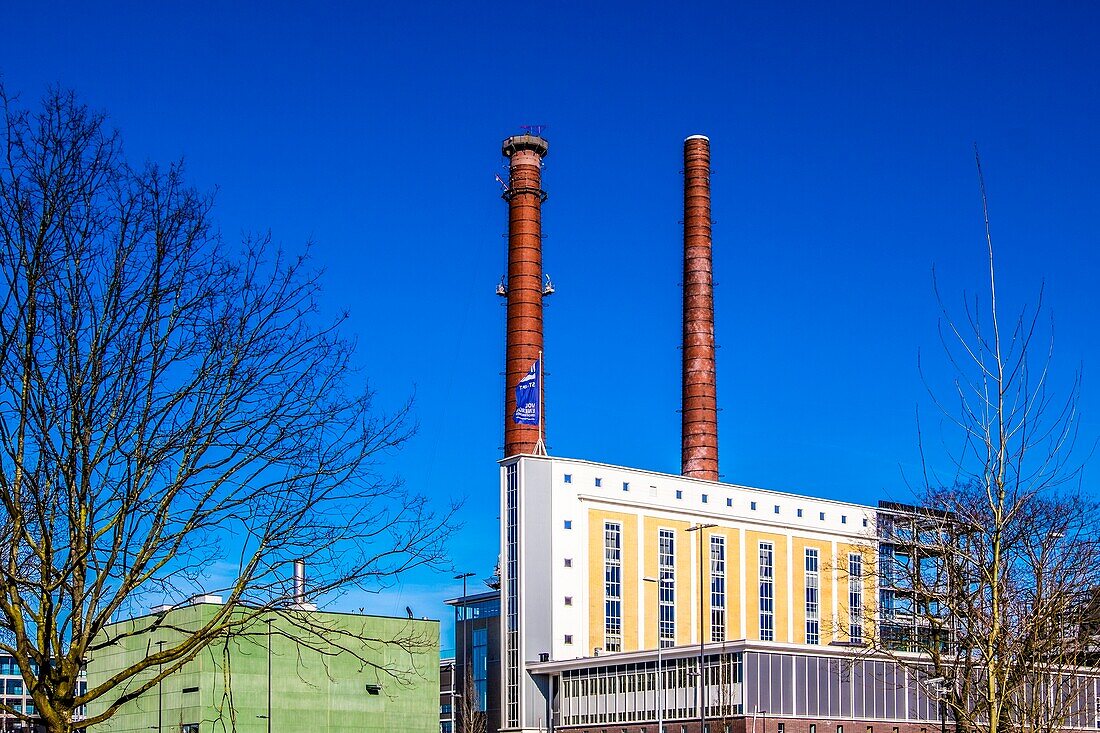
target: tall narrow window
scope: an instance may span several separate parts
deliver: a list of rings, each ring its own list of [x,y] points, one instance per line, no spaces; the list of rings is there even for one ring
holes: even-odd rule
[[[769,542],[759,542],[759,617],[760,637],[761,641],[774,641],[774,545]]]
[[[895,550],[893,544],[880,544],[878,555],[879,559],[878,584],[880,588],[879,601],[879,613],[883,619],[890,619],[894,617],[895,607],[894,598],[895,594],[893,589],[895,584]]]
[[[518,475],[517,464],[513,463],[506,467],[506,561],[505,574],[507,591],[506,600],[506,616],[504,634],[506,660],[505,705],[505,717],[508,727],[517,727],[519,723],[519,694],[522,671],[519,654],[518,574]]]
[[[473,679],[475,687],[477,711],[487,711],[488,655],[488,628],[472,629],[472,651]]]
[[[807,644],[820,644],[820,587],[819,564],[819,550],[815,548],[806,548],[805,553],[805,611],[806,625],[805,632]]]
[[[670,530],[660,529],[659,535],[659,642],[661,647],[669,647],[674,645],[675,637],[675,545],[674,532]]]
[[[726,632],[726,580],[725,537],[713,534],[710,539],[711,565],[711,638],[712,642],[725,642]]]
[[[621,524],[613,522],[604,522],[605,538],[605,632],[604,649],[609,652],[617,652],[622,650],[622,593],[621,570]]]
[[[858,553],[851,553],[848,558],[849,572],[849,638],[851,642],[862,643],[862,618],[863,614],[862,591],[863,586],[862,567],[862,556]]]

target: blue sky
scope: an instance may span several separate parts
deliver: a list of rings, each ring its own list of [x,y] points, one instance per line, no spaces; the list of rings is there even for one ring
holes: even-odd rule
[[[452,549],[456,567],[488,576],[496,557],[496,474],[502,431],[503,308],[493,290],[504,268],[505,209],[493,176],[503,172],[498,143],[525,124],[546,124],[551,147],[545,172],[545,265],[558,287],[545,316],[549,443],[556,454],[673,472],[678,471],[681,139],[707,133],[713,145],[721,470],[727,481],[858,501],[906,497],[903,474],[917,467],[915,409],[926,401],[916,362],[920,351],[933,381],[942,383],[932,266],[951,306],[984,287],[985,256],[972,144],[983,151],[1006,312],[1032,301],[1041,282],[1056,325],[1055,386],[1083,367],[1082,443],[1090,448],[1100,431],[1100,397],[1092,375],[1100,362],[1097,231],[1100,209],[1100,7],[1093,3],[672,4],[282,3],[46,3],[9,0],[0,13],[0,71],[8,88],[34,100],[54,82],[77,90],[90,105],[109,111],[133,158],[186,159],[193,181],[218,191],[217,217],[226,236],[267,229],[289,249],[313,240],[315,261],[327,270],[324,308],[349,311],[363,369],[387,405],[416,393],[420,437],[386,465],[415,488],[439,499],[469,498]],[[460,588],[448,579],[419,574],[385,594],[353,602],[383,612],[446,616],[440,600]]]

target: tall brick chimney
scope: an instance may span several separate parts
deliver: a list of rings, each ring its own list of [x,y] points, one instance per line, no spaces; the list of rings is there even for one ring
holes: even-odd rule
[[[548,154],[548,141],[536,135],[526,134],[507,138],[502,145],[502,153],[510,162],[509,184],[502,197],[508,202],[508,269],[505,293],[507,300],[504,457],[535,452],[539,437],[539,427],[535,425],[517,424],[512,420],[515,408],[515,388],[538,358],[543,348],[543,297],[551,291],[548,284],[544,286],[541,243],[541,206],[547,195],[541,188],[541,160]]]
[[[716,377],[712,267],[712,231],[710,189],[710,140],[703,135],[693,135],[684,140],[684,225],[682,381],[682,475],[718,481],[718,459]]]

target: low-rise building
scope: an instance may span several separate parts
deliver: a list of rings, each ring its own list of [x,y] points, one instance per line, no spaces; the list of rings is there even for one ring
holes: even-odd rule
[[[199,655],[151,689],[126,704],[108,721],[92,726],[91,733],[219,733],[267,733],[303,730],[312,733],[380,733],[398,730],[414,733],[436,733],[439,723],[436,696],[439,689],[439,621],[290,609],[263,613],[244,628],[206,647]],[[105,633],[113,641],[87,661],[88,683],[94,686],[166,645],[178,642],[190,630],[197,629],[219,609],[216,600],[208,596],[202,602],[166,610],[155,625],[148,616],[112,624]],[[89,706],[93,716],[103,709],[110,701],[102,698]],[[141,680],[156,674],[153,668]]]
[[[453,678],[452,701],[455,733],[497,733],[500,727],[500,660],[501,638],[499,589],[450,599],[445,602],[455,610],[455,657],[453,661]],[[479,730],[463,731],[466,725],[471,728],[477,726]]]
[[[8,655],[0,655],[0,693],[5,709],[0,710],[0,733],[37,733],[44,728],[39,721],[35,705],[26,686],[20,669],[15,659]],[[82,695],[86,688],[86,684],[82,679],[78,684],[78,692]],[[75,719],[79,722],[83,717],[83,709],[76,711]]]

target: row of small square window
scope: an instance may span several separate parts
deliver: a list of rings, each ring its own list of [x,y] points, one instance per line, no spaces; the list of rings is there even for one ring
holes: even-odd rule
[[[572,483],[572,474],[564,474],[564,483],[568,484]],[[602,478],[596,477],[594,480],[595,487],[602,487]],[[622,491],[630,491],[630,486],[629,482],[622,482]]]
[[[683,491],[678,488],[675,492],[675,498],[679,500],[683,498]],[[709,494],[701,494],[701,500],[703,504],[709,503]],[[564,474],[564,482],[568,484],[572,482],[572,474]],[[757,511],[757,501],[750,501],[750,510]],[[802,508],[797,508],[796,513],[798,518],[804,517],[804,512]],[[602,479],[598,477],[594,479],[596,487],[602,487]],[[774,505],[773,510],[775,514],[781,514],[781,509],[780,505]],[[623,491],[629,491],[630,487],[629,482],[623,482],[622,487]],[[732,508],[733,506],[733,498],[726,498],[726,506]],[[826,517],[826,512],[819,512],[819,521],[825,521]],[[847,515],[841,515],[841,524],[847,524]],[[571,521],[565,520],[565,529],[571,529]],[[868,527],[868,521],[865,517],[862,521],[864,527]]]

